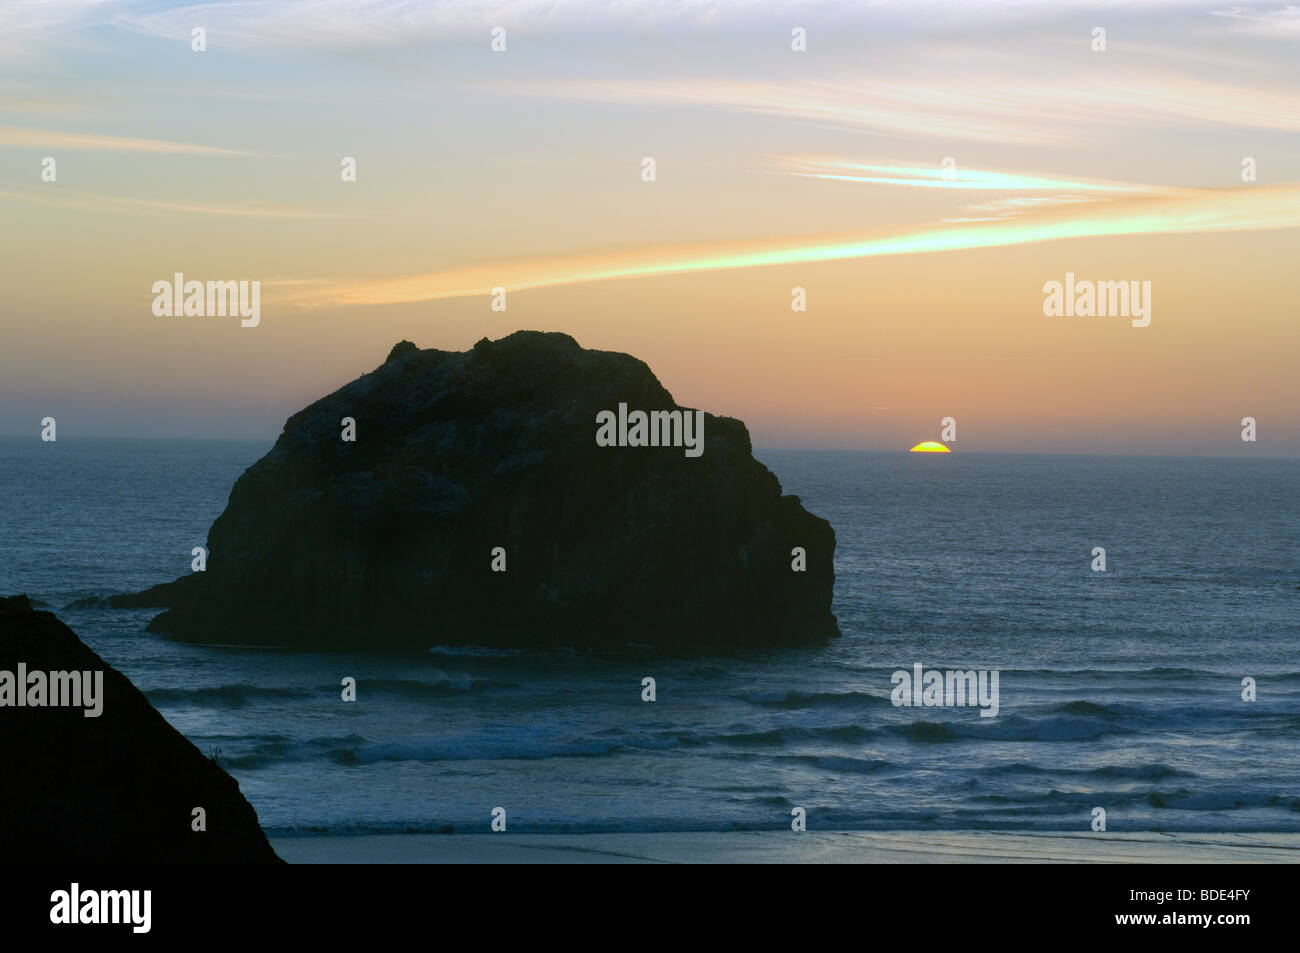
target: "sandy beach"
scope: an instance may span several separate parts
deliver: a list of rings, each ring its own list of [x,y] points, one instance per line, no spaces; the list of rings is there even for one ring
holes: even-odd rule
[[[782,863],[1288,863],[1300,861],[1300,834],[1091,833],[913,832],[774,832],[770,831],[576,834],[438,834],[272,837],[271,842],[277,853],[289,863]]]

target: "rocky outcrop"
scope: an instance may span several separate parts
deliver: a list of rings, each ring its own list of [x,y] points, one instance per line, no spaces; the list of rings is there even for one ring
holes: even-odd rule
[[[166,722],[124,675],[112,668],[51,613],[33,610],[25,595],[0,600],[0,763],[5,769],[0,794],[0,853],[10,865],[85,863],[279,863],[238,783]],[[196,832],[194,808],[203,808],[205,830]],[[74,697],[67,675],[84,673]]]
[[[273,449],[241,476],[209,534],[207,570],[133,597],[135,605],[168,605],[149,627],[180,639],[320,648],[411,647],[456,643],[519,646],[621,647],[635,642],[678,649],[808,643],[839,635],[832,611],[834,532],[826,521],[809,514],[752,455],[749,433],[739,420],[704,414],[702,454],[691,456],[680,446],[598,446],[597,415],[625,404],[630,411],[682,411],[643,362],[624,354],[583,349],[565,333],[518,332],[495,342],[484,339],[467,352],[426,351],[401,341],[381,366],[290,417]],[[792,571],[796,546],[806,551],[806,571]],[[355,441],[344,440],[344,418],[355,421]]]

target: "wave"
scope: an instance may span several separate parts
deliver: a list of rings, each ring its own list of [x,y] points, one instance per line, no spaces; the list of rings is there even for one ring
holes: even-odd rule
[[[1084,700],[1078,700],[1054,706],[1052,710],[1063,714],[1113,718],[1119,717],[1128,712],[1122,712],[1118,706],[1102,704]]]
[[[1234,672],[1218,669],[1198,669],[1174,666],[1156,666],[1145,668],[1029,668],[1022,669],[1002,668],[1000,677],[1004,683],[1012,676],[1043,676],[1047,677],[1078,676],[1087,677],[1146,676],[1171,679],[1188,678],[1229,679],[1237,682],[1241,676]],[[1252,673],[1257,677],[1264,676],[1270,679],[1300,679],[1300,671],[1287,671],[1279,672],[1257,671]]]
[[[312,689],[274,687],[241,683],[188,689],[174,688],[154,688],[144,693],[151,703],[158,705],[191,705],[227,708],[240,708],[253,702],[314,699],[322,695],[338,697],[339,685],[319,685]],[[358,693],[360,697],[377,694],[414,700],[452,696],[475,692],[507,691],[520,688],[518,684],[510,681],[472,676],[467,674],[452,674],[429,680],[397,679],[358,679]]]
[[[1154,763],[1139,765],[1109,765],[1092,768],[1068,768],[1030,764],[1025,761],[986,767],[983,772],[991,776],[1011,776],[1018,775],[1066,777],[1148,780],[1160,780],[1168,778],[1196,778],[1200,775],[1161,763]]]
[[[1015,715],[975,721],[955,721],[939,722],[924,720],[888,726],[886,731],[917,743],[928,744],[973,740],[1066,742],[1096,740],[1108,735],[1133,733],[1136,729],[1120,725],[1109,718],[1065,716],[1032,719]]]
[[[410,699],[442,697],[473,692],[518,689],[519,684],[509,681],[461,674],[443,675],[431,681],[406,679],[358,679],[358,693],[392,695]],[[326,686],[323,690],[338,691],[334,686]]]
[[[785,709],[795,709],[821,706],[830,707],[877,707],[891,704],[887,695],[878,695],[860,691],[830,692],[823,691],[807,692],[795,690],[777,691],[753,691],[740,695],[742,699],[755,705]]]
[[[740,731],[733,730],[727,734],[703,736],[701,740],[741,746],[779,746],[794,741],[827,740],[845,742],[863,741],[875,736],[876,730],[854,724],[833,726],[786,726],[764,730]]]
[[[814,806],[809,813],[825,830],[852,831],[947,832],[1004,831],[1022,834],[1086,831],[1096,796],[1048,792],[1049,803],[1027,804],[1008,799],[979,806],[940,810],[856,811]],[[790,808],[807,801],[775,794],[736,801],[733,811],[722,816],[634,814],[529,820],[528,831],[535,834],[665,832],[788,831]],[[391,834],[487,834],[487,818],[461,816],[446,818],[343,820],[326,824],[263,824],[270,837],[305,837],[328,834],[370,835]],[[1217,809],[1253,808],[1266,814],[1236,817],[1230,822],[1232,834],[1300,833],[1300,803],[1282,796],[1263,799],[1225,794],[1214,796],[1230,807]],[[1167,812],[1155,815],[1111,809],[1109,821],[1117,835],[1171,832],[1223,835],[1225,819],[1218,813]]]
[[[1268,807],[1281,807],[1294,812],[1300,812],[1300,798],[1289,795],[1280,795],[1261,792],[1202,792],[1196,793],[1182,789],[1175,791],[1153,791],[1146,794],[1145,801],[1149,806],[1160,809],[1198,811],[1224,811]]]
[[[221,761],[227,768],[239,770],[252,770],[275,765],[328,758],[330,752],[342,746],[367,744],[368,738],[354,734],[345,736],[313,738],[304,742],[283,734],[266,734],[232,739],[227,736],[197,736],[203,751],[218,747],[221,751]],[[240,744],[240,749],[231,749],[232,742]]]
[[[262,686],[239,683],[228,685],[191,689],[158,688],[143,692],[152,704],[173,705],[188,704],[232,708],[242,707],[252,701],[304,699],[314,697],[315,693],[307,690]]]
[[[789,756],[778,756],[775,760],[785,763],[804,765],[833,773],[848,774],[872,774],[890,770],[897,770],[900,766],[888,760],[826,755],[791,755]]]
[[[376,743],[338,748],[328,753],[331,758],[341,765],[361,765],[383,762],[405,761],[426,762],[498,760],[541,760],[560,757],[598,757],[626,749],[625,743],[614,741],[596,741],[543,742],[503,739],[497,740],[476,738],[426,742]]]
[[[530,654],[528,650],[522,649],[500,648],[492,648],[484,646],[468,645],[463,646],[451,645],[434,645],[427,650],[429,654],[458,658],[513,658]]]
[[[1104,804],[1112,817],[1132,819],[1139,816],[1150,816],[1145,809],[1198,812],[1216,812],[1266,809],[1300,813],[1300,797],[1257,791],[1210,791],[1194,792],[1182,787],[1174,790],[1095,791],[1063,790],[1053,788],[1033,793],[997,792],[969,796],[968,804],[981,806],[970,813],[978,817],[982,810],[1012,808],[1026,816],[1047,816],[1076,813],[1086,816],[1090,808],[1099,803]]]

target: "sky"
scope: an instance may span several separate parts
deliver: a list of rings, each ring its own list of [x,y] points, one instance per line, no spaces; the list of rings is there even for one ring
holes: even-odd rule
[[[39,435],[42,417],[56,417],[59,436],[275,437],[290,413],[378,365],[397,340],[454,351],[521,329],[568,331],[585,347],[631,353],[647,363],[680,404],[744,419],[757,446],[900,450],[940,435],[942,418],[957,420],[955,451],[1300,456],[1300,54],[1300,7],[1293,4],[1008,2],[511,2],[5,0],[0,18],[0,433]],[[260,323],[245,328],[237,316],[156,316],[153,285],[180,272],[189,280],[260,281]],[[1074,282],[1137,282],[1149,317],[1045,314],[1047,287]],[[1257,441],[1242,442],[1242,418],[1256,419]]]

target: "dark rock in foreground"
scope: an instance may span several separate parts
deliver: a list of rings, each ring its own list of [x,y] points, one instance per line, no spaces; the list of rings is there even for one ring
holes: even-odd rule
[[[100,715],[86,718],[86,706],[51,707],[46,693],[44,707],[15,707],[8,696],[0,707],[0,764],[5,768],[0,793],[0,854],[9,865],[88,863],[279,863],[238,783],[165,721],[125,676],[109,666],[51,613],[32,609],[25,596],[0,599],[0,670],[14,679],[22,663],[27,672],[103,672]],[[194,807],[206,810],[206,831],[192,830]]]
[[[740,420],[705,415],[703,455],[688,457],[681,446],[598,447],[597,416],[601,411],[678,409],[644,362],[624,354],[583,349],[565,333],[518,332],[498,341],[481,340],[470,352],[421,351],[408,341],[396,345],[383,365],[290,417],[274,448],[241,476],[209,534],[207,570],[117,603],[169,607],[149,627],[185,640],[322,648],[425,647],[432,644],[617,647],[636,642],[679,649],[810,643],[839,635],[832,612],[834,532],[826,521],[809,514],[752,455],[749,434]],[[792,572],[792,548],[806,549],[807,571]],[[505,548],[507,572],[492,572],[493,548]],[[355,419],[356,442],[342,441],[342,419]]]

